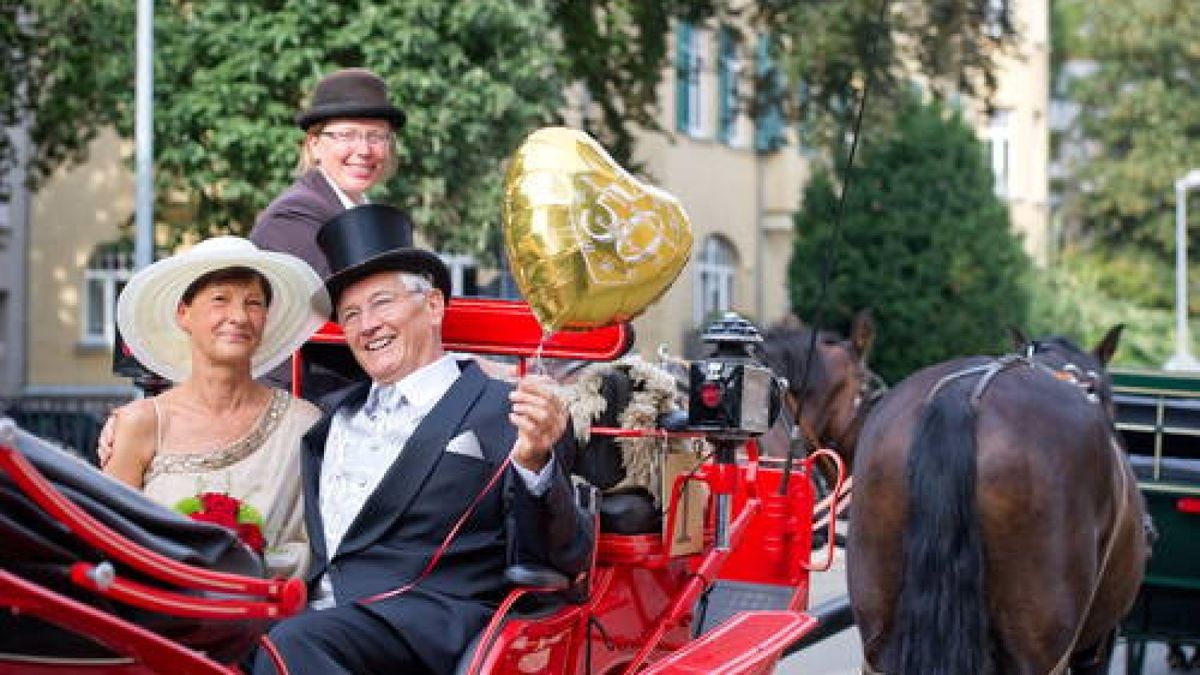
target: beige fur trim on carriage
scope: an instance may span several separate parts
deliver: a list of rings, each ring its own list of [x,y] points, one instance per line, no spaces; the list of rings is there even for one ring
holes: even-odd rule
[[[590,436],[590,426],[606,410],[608,403],[600,394],[605,374],[613,370],[625,370],[634,384],[629,405],[618,417],[619,427],[627,429],[654,429],[660,415],[680,408],[675,378],[671,374],[636,355],[630,355],[612,363],[594,364],[582,370],[574,384],[567,387],[566,397],[577,437],[581,443],[586,443]],[[659,438],[619,438],[626,478],[612,489],[634,486],[646,487],[660,505],[663,456],[669,443],[672,449],[686,447],[681,440],[664,441]]]

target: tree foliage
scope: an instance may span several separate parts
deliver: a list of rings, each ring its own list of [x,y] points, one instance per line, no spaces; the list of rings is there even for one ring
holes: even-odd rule
[[[28,125],[29,158],[25,168],[28,185],[35,187],[63,162],[81,159],[98,129],[114,124],[122,108],[132,105],[134,44],[132,38],[133,4],[127,0],[28,0],[0,3],[0,177],[16,163],[14,140],[2,130],[22,122]],[[7,185],[0,179],[0,193]]]
[[[213,1],[201,2],[158,2],[155,111],[159,195],[186,194],[197,224],[206,229],[226,225],[242,230],[289,180],[302,134],[293,121],[318,77],[339,67],[364,66],[386,78],[394,99],[408,116],[399,137],[402,169],[376,198],[409,208],[423,232],[444,249],[479,251],[498,225],[502,163],[527,132],[552,120],[561,103],[563,81],[556,76],[556,46],[544,5],[516,0],[444,3],[422,1],[333,3]]]
[[[659,130],[657,88],[672,56],[668,19],[715,20],[744,31],[742,44],[753,47],[752,30],[768,34],[771,59],[793,86],[778,88],[773,69],[759,70],[754,88],[746,93],[745,107],[754,117],[773,106],[793,121],[804,120],[815,143],[838,145],[854,114],[854,100],[866,84],[875,96],[894,101],[906,94],[913,79],[925,80],[938,96],[955,92],[986,99],[995,87],[996,57],[1012,43],[1020,27],[1013,25],[1009,0],[915,0],[903,3],[886,0],[807,0],[786,2],[779,0],[665,0],[657,3],[634,0],[553,0],[556,22],[563,36],[567,71],[571,79],[584,82],[603,113],[589,129],[605,142],[620,161],[628,161],[637,129]],[[872,111],[885,120],[893,105],[872,106]]]
[[[564,82],[559,76],[559,49],[545,3],[514,0],[441,3],[421,1],[311,3],[303,0],[165,0],[155,3],[154,130],[157,214],[172,220],[177,232],[247,231],[257,214],[291,179],[302,134],[293,121],[318,77],[339,67],[364,66],[382,74],[409,120],[399,136],[401,171],[376,198],[411,209],[419,226],[437,245],[452,250],[482,251],[498,225],[502,162],[526,133],[554,119],[561,105]],[[46,139],[37,147],[39,164],[49,167],[65,157],[64,149],[81,152],[97,127],[116,121],[125,136],[133,136],[133,15],[129,9],[102,20],[93,3],[36,1],[23,14],[39,17],[24,30],[14,11],[5,17],[5,31],[15,27],[38,58],[21,57],[27,71],[18,74],[39,96],[23,109],[36,111],[34,139]],[[63,17],[95,22],[78,30],[62,30]],[[41,94],[43,82],[55,86],[53,98]]]
[[[859,0],[755,1],[713,0],[462,0],[449,2],[358,0],[318,3],[301,0],[162,0],[156,3],[155,150],[159,212],[197,231],[242,230],[288,179],[298,135],[291,117],[320,74],[338,66],[362,65],[385,76],[410,117],[401,139],[406,164],[379,198],[413,209],[427,234],[447,248],[477,250],[494,237],[500,161],[529,129],[554,119],[567,83],[584,83],[601,114],[585,123],[622,164],[630,165],[637,131],[660,129],[660,84],[673,56],[672,19],[717,20],[746,30],[742,44],[751,48],[751,30],[769,34],[773,61],[794,85],[780,88],[772,71],[757,71],[760,86],[744,93],[753,116],[770,106],[809,123],[819,138],[840,141],[864,82],[885,99],[903,93],[917,72],[934,85],[982,95],[991,90],[993,58],[1013,33],[1006,2],[991,0]],[[96,130],[118,122],[129,136],[133,111],[134,2],[110,0],[20,0],[0,5],[0,36],[7,48],[0,52],[0,120],[8,123],[33,112],[33,180],[65,160],[80,157]],[[11,148],[0,135],[0,172],[12,164]],[[882,102],[871,109],[886,113],[895,107]]]
[[[811,317],[819,303],[825,309],[822,324],[846,328],[855,310],[871,307],[879,332],[873,365],[892,382],[917,368],[957,355],[1003,351],[1006,347],[1005,326],[1026,324],[1029,297],[1022,281],[1031,265],[1018,240],[1011,232],[1006,207],[992,192],[993,180],[978,140],[958,115],[950,115],[940,104],[910,101],[899,107],[895,130],[883,136],[867,137],[860,164],[852,171],[843,222],[836,228],[837,189],[828,172],[819,172],[806,189],[803,209],[796,215],[796,244],[788,275],[791,301],[802,317]],[[824,300],[821,292],[822,270],[829,260],[837,260]]]
[[[1200,5],[1184,0],[1132,0],[1119,3],[1084,3],[1085,11],[1078,13],[1077,34],[1087,38],[1073,41],[1075,58],[1090,61],[1092,72],[1074,81],[1068,95],[1079,105],[1078,137],[1085,154],[1069,168],[1075,190],[1068,191],[1067,212],[1080,218],[1068,230],[1082,237],[1070,243],[1105,247],[1108,255],[1129,260],[1124,269],[1140,266],[1149,273],[1163,265],[1170,266],[1174,251],[1174,182],[1189,170],[1200,166]],[[1141,276],[1133,285],[1151,286],[1152,276]],[[1159,305],[1164,298],[1144,297],[1145,302]],[[1159,264],[1144,265],[1138,262],[1149,257]]]
[[[555,24],[562,36],[564,45],[562,66],[568,79],[586,86],[589,100],[599,112],[599,118],[585,117],[582,127],[594,136],[622,163],[629,164],[634,151],[634,132],[639,129],[662,131],[659,119],[660,106],[658,86],[671,59],[671,21],[678,17],[705,18],[712,10],[713,0],[662,0],[654,3],[641,0],[551,0],[551,9]]]

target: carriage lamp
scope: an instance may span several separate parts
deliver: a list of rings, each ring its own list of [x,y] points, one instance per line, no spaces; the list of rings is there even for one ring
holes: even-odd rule
[[[722,386],[715,382],[704,382],[701,386],[699,394],[701,404],[706,408],[718,408],[722,399]]]
[[[688,428],[703,432],[715,449],[715,474],[712,486],[715,497],[714,543],[717,550],[729,550],[732,495],[737,474],[736,461],[737,449],[749,439],[768,430],[779,408],[778,395],[780,389],[771,371],[755,358],[752,351],[762,343],[762,336],[754,325],[734,313],[728,313],[708,327],[701,337],[702,342],[713,346],[712,355],[692,363],[689,372]]]
[[[689,428],[720,436],[743,439],[766,432],[778,407],[777,392],[772,371],[754,358],[751,350],[763,341],[761,335],[752,324],[734,313],[729,313],[709,326],[701,337],[702,342],[713,345],[713,353],[705,359],[692,362],[689,373]]]

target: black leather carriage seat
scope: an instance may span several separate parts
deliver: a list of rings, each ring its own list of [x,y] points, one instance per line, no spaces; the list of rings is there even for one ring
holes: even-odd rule
[[[38,506],[4,471],[0,473],[0,566],[25,579],[203,651],[219,661],[234,660],[247,650],[265,628],[261,621],[211,621],[167,616],[118,604],[77,587],[68,578],[69,567],[76,562],[100,563],[106,559]],[[17,428],[11,444],[68,499],[131,542],[165,556],[197,567],[260,578],[264,570],[258,557],[239,543],[231,530],[194,521],[154,503],[135,490],[114,481],[85,462]],[[32,617],[19,616],[0,610],[0,654],[80,658],[110,658],[115,655],[95,642]],[[162,589],[165,585],[136,569],[114,563],[118,575]],[[0,430],[9,423],[0,418]],[[165,587],[174,592],[187,591]]]
[[[663,516],[648,490],[643,487],[631,487],[608,492],[601,495],[599,501],[600,532],[610,534],[635,535],[661,533]]]

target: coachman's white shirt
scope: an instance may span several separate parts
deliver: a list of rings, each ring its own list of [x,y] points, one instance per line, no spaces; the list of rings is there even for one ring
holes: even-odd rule
[[[334,416],[326,442],[319,484],[319,504],[327,557],[332,561],[347,531],[392,464],[397,460],[404,446],[424,417],[445,394],[461,374],[460,366],[452,355],[447,355],[419,369],[398,382],[388,385],[373,383],[364,404],[356,409],[341,408]],[[553,459],[540,472],[533,472],[516,464],[512,465],[533,495],[542,495],[548,487],[554,464]],[[317,609],[331,608],[335,604],[330,577],[323,574],[310,606]]]

